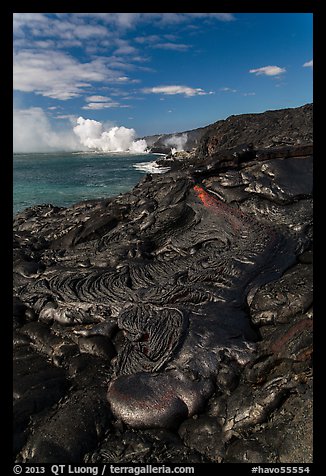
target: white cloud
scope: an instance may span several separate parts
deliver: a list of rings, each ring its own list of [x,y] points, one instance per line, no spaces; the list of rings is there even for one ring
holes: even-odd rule
[[[193,88],[186,86],[171,85],[169,86],[160,86],[149,88],[145,88],[144,87],[143,92],[148,93],[160,94],[171,95],[181,94],[187,97],[190,97],[198,95],[202,95],[213,94],[213,92],[205,92],[203,89],[199,88]]]
[[[254,96],[257,94],[254,92],[247,92],[243,93],[243,96]]]
[[[127,41],[120,38],[116,38],[115,41],[116,46],[119,47],[115,50],[114,54],[117,55],[121,54],[124,55],[137,54],[138,52],[138,50],[134,47]]]
[[[286,69],[278,66],[265,66],[263,67],[249,70],[249,73],[253,73],[257,75],[276,76],[278,75],[286,72]]]
[[[142,17],[138,18],[137,21],[145,21],[151,20],[163,25],[170,24],[175,24],[186,23],[195,19],[209,19],[227,22],[235,20],[234,14],[230,13],[148,13],[144,13]]]
[[[126,76],[121,76],[116,79],[118,82],[126,82],[130,79]]]
[[[55,131],[51,125],[43,109],[36,107],[27,109],[15,109],[13,116],[13,148],[14,152],[42,152],[60,150],[81,150],[80,144],[74,135],[71,130],[59,131]]]
[[[105,96],[96,95],[92,95],[85,98],[86,101],[89,102],[106,102],[112,100],[109,97]]]
[[[110,14],[106,14],[105,19],[105,20],[118,26],[121,27],[129,28],[134,26],[141,19],[144,14],[138,13],[112,13]]]
[[[13,79],[14,89],[26,92],[34,92],[43,96],[64,100],[79,96],[89,87],[92,82],[113,81],[121,82],[120,74],[107,68],[99,58],[86,63],[81,63],[67,54],[57,51],[41,51],[25,50],[14,54],[14,62]]]
[[[144,36],[138,36],[134,38],[135,42],[139,43],[140,44],[145,44],[147,45],[152,43],[156,43],[160,41],[161,41],[161,37],[158,35],[148,35]]]
[[[220,21],[227,22],[236,20],[235,19],[234,14],[230,13],[188,13],[190,14],[185,14],[183,15],[188,15],[193,17],[194,18],[207,18],[216,19]]]
[[[56,119],[67,120],[72,124],[75,125],[76,123],[77,118],[76,115],[72,114],[63,114],[55,116]]]
[[[224,87],[219,89],[221,90],[219,91],[226,92],[236,93],[237,91],[238,90],[234,89],[228,87]]]
[[[101,25],[89,25],[91,24],[77,25],[72,24],[68,21],[65,26],[66,27],[65,32],[64,38],[69,39],[76,39],[74,38],[86,39],[98,37],[100,38],[109,34],[107,28]],[[62,28],[61,22],[57,25]]]
[[[187,51],[192,46],[190,45],[178,43],[171,43],[167,42],[165,43],[158,43],[154,45],[154,48],[161,49],[177,51],[184,52],[182,51]]]
[[[45,14],[37,13],[13,13],[13,31],[16,36],[23,37],[24,35],[24,29],[28,24],[30,28],[36,29],[36,28],[40,29],[48,25],[49,20]]]
[[[183,43],[182,39],[178,42],[177,36],[166,33],[166,25],[181,24],[185,25],[204,20],[229,22],[235,19],[232,13],[54,13],[15,13],[13,19],[15,43],[14,60],[14,89],[25,92],[30,92],[55,99],[68,100],[87,93],[87,89],[94,86],[94,82],[123,83],[139,82],[139,80],[125,75],[125,70],[154,72],[149,68],[141,65],[151,59],[139,53],[137,46],[141,43],[145,46],[180,52],[187,51],[191,46]],[[125,29],[130,29],[143,24],[152,24],[160,34],[145,36],[137,36],[133,39],[124,37]],[[89,59],[70,55],[64,48],[81,47]],[[189,96],[209,94],[201,89],[188,88],[187,91],[174,93]],[[162,94],[175,94],[167,92]]]
[[[98,39],[107,38],[120,39],[121,33],[126,29],[132,29],[139,25],[149,23],[154,25],[160,28],[164,28],[168,25],[183,24],[192,23],[198,19],[201,20],[228,22],[235,20],[233,13],[71,13],[59,13],[50,15],[41,13],[15,13],[13,22],[14,26],[14,33],[16,37],[23,38],[31,34],[35,37],[54,37],[58,40],[69,40],[74,41],[78,40],[84,42],[91,39]],[[130,54],[133,47],[121,46],[120,54]]]
[[[90,102],[90,103],[82,107],[82,109],[87,110],[99,110],[109,108],[114,108],[121,107],[119,103],[115,102]]]
[[[137,49],[130,45],[124,45],[126,46],[121,46],[117,49],[115,50],[114,54],[119,54],[128,55],[137,53]]]
[[[305,67],[309,67],[313,68],[313,60],[309,60],[311,61],[306,62],[301,66]]]
[[[22,37],[29,33],[30,33],[35,37],[54,37],[58,39],[71,40],[87,40],[91,38],[101,37],[110,35],[108,29],[103,25],[98,24],[94,25],[87,22],[82,19],[77,19],[76,15],[58,14],[57,13],[56,18],[51,18],[45,14],[37,13],[15,13],[13,17],[13,30],[15,35]]]
[[[56,47],[55,41],[51,40],[41,40],[39,41],[35,41],[31,46],[38,48],[41,48],[52,49]],[[28,43],[27,45],[25,40],[22,40],[21,46],[28,47],[29,45]]]
[[[209,19],[227,22],[235,20],[233,13],[90,13],[85,13],[83,14],[76,14],[74,15],[87,16],[91,16],[100,19],[106,23],[119,28],[132,28],[141,23],[149,22],[162,27],[168,24],[179,24],[188,22],[198,18],[203,19]]]

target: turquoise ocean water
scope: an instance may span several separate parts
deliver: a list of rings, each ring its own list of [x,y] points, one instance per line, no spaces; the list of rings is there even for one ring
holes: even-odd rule
[[[69,152],[61,153],[14,154],[13,161],[13,213],[15,214],[27,207],[38,204],[51,204],[59,206],[68,206],[81,200],[110,197],[131,190],[146,173],[155,171],[155,161],[159,156],[152,154],[135,155],[124,153]]]

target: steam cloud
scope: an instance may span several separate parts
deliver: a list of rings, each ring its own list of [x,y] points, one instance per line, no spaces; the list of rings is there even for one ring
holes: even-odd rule
[[[164,143],[166,146],[170,146],[174,149],[172,149],[172,153],[177,152],[175,151],[180,151],[184,150],[184,147],[188,139],[187,133],[183,133],[182,135],[176,136],[178,135],[173,135],[173,136],[165,140]]]
[[[128,151],[132,153],[144,153],[147,148],[147,144],[145,140],[135,140],[136,134],[134,130],[123,127],[113,127],[105,129],[102,123],[80,117],[77,121],[77,126],[63,129],[56,125],[51,123],[46,113],[42,108],[37,107],[33,107],[28,109],[14,109],[13,120],[13,148],[14,152],[23,152],[27,153],[40,152],[69,151],[78,151],[90,149],[96,149],[106,152],[123,152]],[[76,119],[67,117],[72,125],[76,125]]]
[[[27,109],[14,109],[13,116],[13,152],[37,152],[60,151],[76,151],[81,149],[76,136],[73,134],[72,130],[54,130],[45,112],[40,107],[34,107]]]
[[[102,123],[94,120],[86,119],[80,116],[77,120],[77,126],[74,127],[73,131],[78,137],[82,145],[90,149],[96,149],[105,152],[121,152],[144,153],[148,147],[145,139],[135,140],[136,135],[135,130],[124,127],[112,127],[105,131]]]

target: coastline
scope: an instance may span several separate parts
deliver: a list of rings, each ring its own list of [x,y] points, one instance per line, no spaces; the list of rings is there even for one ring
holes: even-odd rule
[[[146,170],[145,164],[163,156],[154,154],[106,153],[91,151],[87,152],[79,152],[31,153],[14,155],[13,171],[14,177],[13,203],[14,207],[13,211],[14,215],[26,207],[49,203],[56,206],[69,206],[82,200],[113,196],[129,191],[142,177]],[[141,170],[133,166],[139,163],[143,166]],[[151,170],[155,171],[152,164]]]
[[[170,170],[159,174],[147,174],[129,191],[116,197],[80,202],[63,209],[51,205],[24,210],[14,221],[14,320],[15,458],[17,462],[152,463],[312,463],[312,458],[312,204],[313,145],[310,141],[312,124],[301,126],[301,136],[292,136],[287,144],[274,146],[290,133],[272,121],[268,134],[276,139],[265,148],[258,142],[218,149],[220,129],[213,128],[203,137],[199,149],[185,157],[174,156]],[[262,121],[260,117],[255,135],[259,137]],[[232,122],[229,133],[238,130]],[[263,120],[271,120],[267,112]]]

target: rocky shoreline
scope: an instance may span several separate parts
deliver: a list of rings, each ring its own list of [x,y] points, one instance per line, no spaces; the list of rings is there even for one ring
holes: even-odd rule
[[[172,168],[166,174],[148,175],[130,192],[113,198],[83,202],[65,209],[48,205],[29,208],[14,217],[14,457],[16,462],[41,463],[307,463],[312,462],[312,207],[312,124],[307,118],[313,109],[311,105],[288,112],[288,126],[275,120],[274,110],[262,117],[270,125],[265,143],[253,139],[263,135],[259,118],[244,144],[240,133],[238,143],[222,142],[216,130],[205,136],[198,148],[189,154],[162,159],[162,166],[168,160]],[[233,118],[230,122],[230,133],[237,130]]]

